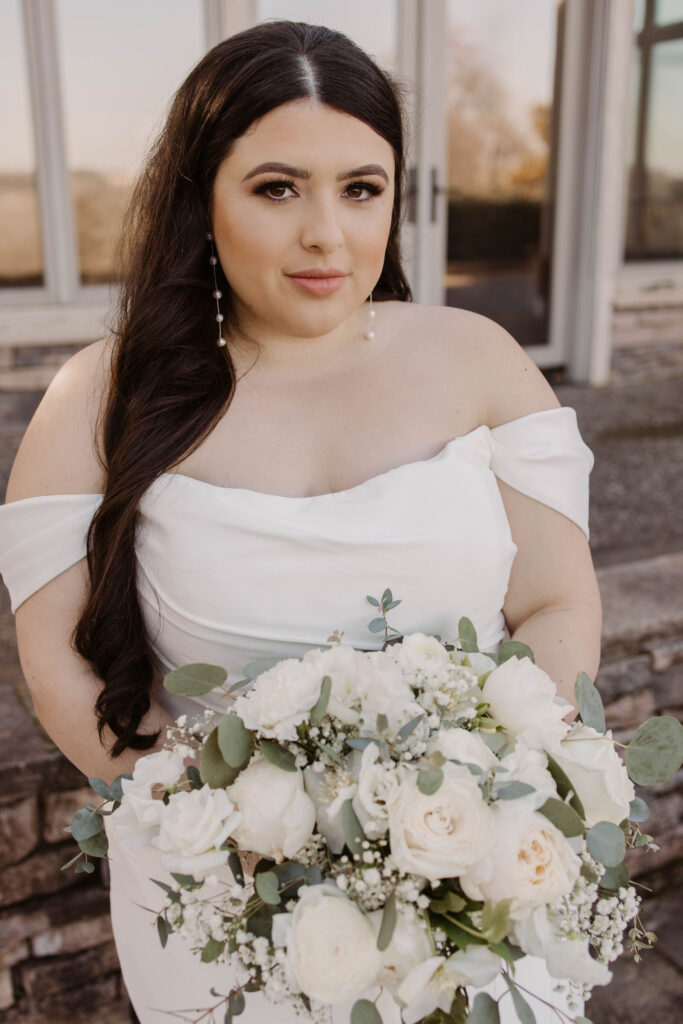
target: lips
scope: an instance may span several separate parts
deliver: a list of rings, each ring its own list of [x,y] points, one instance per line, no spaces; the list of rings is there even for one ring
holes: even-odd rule
[[[306,270],[289,274],[287,276],[299,278],[315,278],[319,279],[326,278],[335,278],[348,276],[343,272],[335,268],[328,270],[320,270],[314,269]]]

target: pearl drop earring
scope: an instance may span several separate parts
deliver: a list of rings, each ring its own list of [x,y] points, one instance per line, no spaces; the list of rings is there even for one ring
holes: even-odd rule
[[[371,292],[370,297],[370,311],[369,309],[370,325],[369,329],[364,335],[366,339],[371,340],[375,337],[374,326],[374,321],[376,313],[373,307],[373,298]]]
[[[215,319],[218,324],[218,334],[217,345],[222,347],[226,345],[226,340],[222,335],[222,325],[224,317],[220,310],[220,306],[219,301],[222,297],[222,292],[218,289],[216,269],[218,261],[213,244],[213,236],[211,232],[207,232],[207,240],[211,242],[212,255],[210,256],[209,261],[213,271],[214,285],[213,296],[216,301],[216,314]]]

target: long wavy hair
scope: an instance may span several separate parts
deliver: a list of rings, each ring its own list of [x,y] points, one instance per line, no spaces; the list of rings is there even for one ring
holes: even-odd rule
[[[305,23],[282,20],[262,23],[222,41],[203,57],[176,92],[165,123],[150,150],[129,201],[116,254],[117,275],[121,283],[114,324],[111,371],[100,414],[102,449],[98,454],[106,475],[103,498],[86,536],[89,588],[73,637],[75,649],[90,663],[103,683],[95,705],[101,743],[106,725],[116,735],[109,753],[116,758],[127,748],[149,750],[160,734],[137,731],[148,710],[160,667],[146,630],[137,591],[135,542],[140,500],[155,479],[197,448],[225,413],[235,390],[235,372],[227,348],[217,346],[213,276],[208,260],[213,188],[218,166],[253,122],[278,106],[302,98],[312,98],[363,121],[391,144],[395,159],[395,199],[384,265],[372,298],[413,301],[400,261],[399,240],[404,184],[405,86],[378,66],[359,46],[338,31]],[[228,281],[217,265],[226,329],[237,322]]]

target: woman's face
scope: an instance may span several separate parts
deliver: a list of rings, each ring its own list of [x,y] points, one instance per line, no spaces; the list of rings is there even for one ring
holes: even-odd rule
[[[368,298],[382,271],[390,229],[394,197],[394,157],[391,145],[362,121],[315,101],[304,99],[283,104],[254,123],[219,166],[214,185],[212,218],[214,238],[220,263],[233,292],[240,325],[252,337],[315,338],[334,332]],[[337,270],[345,275],[339,288],[327,294],[315,294],[298,285],[288,276],[308,269]],[[288,170],[258,170],[259,165],[276,162],[288,166]]]

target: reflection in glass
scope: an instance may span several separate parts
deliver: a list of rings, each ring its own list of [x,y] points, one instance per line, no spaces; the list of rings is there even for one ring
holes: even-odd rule
[[[284,19],[322,25],[343,33],[364,49],[387,71],[394,71],[396,64],[397,27],[397,0],[351,0],[345,2],[321,4],[319,0],[257,0],[257,20]]]
[[[657,0],[655,20],[657,25],[662,26],[679,22],[683,23],[683,0]]]
[[[32,118],[28,90],[26,52],[19,0],[6,0],[0,6],[0,93],[3,97],[2,140],[2,155],[0,159],[0,287],[25,287],[43,284],[43,264]]]
[[[547,343],[554,198],[555,81],[559,7],[555,0],[525,0],[525,4],[511,4],[506,0],[449,0],[447,50],[448,183],[447,304],[485,314],[504,326],[523,345]]]
[[[179,0],[119,0],[114,4],[95,4],[88,0],[57,0],[56,7],[66,142],[76,223],[81,279],[84,284],[108,282],[112,279],[112,256],[122,213],[133,181],[156,129],[160,126],[174,91],[204,51],[202,5]]]
[[[638,89],[633,98],[638,107],[638,125],[629,176],[629,196],[626,230],[626,259],[679,258],[683,257],[683,135],[678,97],[683,93],[683,38],[656,43],[650,50],[649,89],[646,83]],[[642,57],[636,62],[641,65]]]

